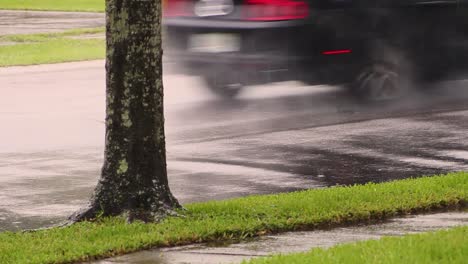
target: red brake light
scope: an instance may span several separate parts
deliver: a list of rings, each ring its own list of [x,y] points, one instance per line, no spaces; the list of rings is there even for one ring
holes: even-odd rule
[[[348,54],[352,52],[352,50],[348,49],[344,49],[342,50],[333,50],[323,51],[322,54],[325,55],[335,55],[344,54]]]
[[[246,19],[254,21],[271,21],[290,20],[303,19],[309,16],[309,7],[307,3],[303,1],[287,0],[246,0],[245,4],[246,14]]]

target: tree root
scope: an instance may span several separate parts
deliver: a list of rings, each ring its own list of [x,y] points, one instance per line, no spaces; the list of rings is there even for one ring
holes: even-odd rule
[[[84,221],[91,221],[95,220],[99,216],[97,213],[97,211],[95,206],[89,205],[90,206],[81,209],[69,216],[67,222],[71,224]]]
[[[26,229],[21,232],[25,233],[29,233],[53,229],[58,228],[65,228],[79,222],[88,221],[92,222],[97,220],[102,217],[111,216],[124,218],[128,224],[137,221],[141,221],[147,223],[157,223],[161,221],[168,216],[185,218],[185,215],[180,213],[175,209],[179,209],[182,211],[187,211],[187,209],[179,205],[174,209],[166,206],[155,212],[149,212],[139,209],[127,210],[129,209],[123,211],[119,214],[105,214],[97,210],[95,206],[90,205],[86,207],[79,210],[68,217],[68,219],[56,225],[48,227],[33,229]]]
[[[186,217],[177,211],[176,209],[187,210],[181,206],[177,204],[175,208],[167,205],[163,206],[159,208],[155,211],[144,210],[139,208],[128,208],[115,211],[111,213],[107,213],[104,211],[97,209],[97,207],[93,205],[89,205],[89,206],[77,211],[69,217],[67,221],[61,226],[68,226],[72,224],[84,221],[89,221],[93,222],[103,217],[121,217],[127,221],[127,223],[131,223],[137,221],[141,221],[145,223],[156,223],[161,221],[168,216],[177,217]]]

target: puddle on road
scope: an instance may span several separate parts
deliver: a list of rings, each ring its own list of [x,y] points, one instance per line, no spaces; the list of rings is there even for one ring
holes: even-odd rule
[[[202,245],[192,245],[172,248],[149,250],[100,261],[94,263],[103,264],[129,263],[136,264],[180,264],[184,263],[199,264],[234,263],[254,257],[267,256],[276,253],[286,253],[307,251],[315,247],[329,247],[339,244],[374,239],[378,239],[383,236],[396,236],[413,233],[426,232],[468,224],[468,212],[451,212],[396,218],[384,223],[371,225],[366,225],[305,232],[286,233],[262,237],[252,242],[233,244],[225,246],[213,247]]]

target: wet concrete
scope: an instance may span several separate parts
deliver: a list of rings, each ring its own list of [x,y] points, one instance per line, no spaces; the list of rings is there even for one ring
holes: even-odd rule
[[[346,184],[384,181],[401,178],[468,169],[468,81],[442,83],[440,87],[414,93],[398,103],[364,105],[351,98],[340,87],[324,86],[305,86],[295,82],[249,87],[238,100],[230,102],[218,99],[206,90],[202,81],[195,77],[172,74],[167,70],[165,77],[166,121],[169,179],[172,190],[183,203],[296,190]],[[59,222],[86,203],[98,179],[103,156],[105,95],[104,82],[104,63],[100,61],[85,62],[0,69],[0,197],[0,230],[12,230],[43,227]]]
[[[247,259],[281,253],[304,252],[316,247],[327,248],[339,244],[380,238],[384,236],[396,236],[431,231],[459,226],[468,224],[468,213],[456,212],[452,213],[443,213],[397,218],[381,224],[357,226],[316,231],[286,233],[266,236],[250,242],[215,246],[202,244],[179,247],[149,250],[95,262],[99,264],[129,263],[136,264],[183,264],[187,263],[196,264],[238,263]]]
[[[104,13],[70,12],[33,11],[18,11],[0,10],[0,35],[17,34],[26,34],[50,32],[58,32],[70,29],[81,28],[87,28],[100,27],[104,26]]]

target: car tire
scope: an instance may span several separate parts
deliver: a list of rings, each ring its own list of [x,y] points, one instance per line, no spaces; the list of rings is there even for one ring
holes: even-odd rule
[[[242,80],[241,82],[241,77],[239,73],[227,72],[217,72],[219,73],[206,75],[204,78],[207,86],[210,90],[212,92],[217,96],[223,99],[233,99],[237,97],[244,87]]]
[[[361,100],[372,102],[390,102],[402,98],[410,89],[414,82],[412,80],[412,69],[411,65],[400,50],[381,43],[380,41],[372,45],[369,58],[360,71],[354,81],[350,84],[351,92]]]

